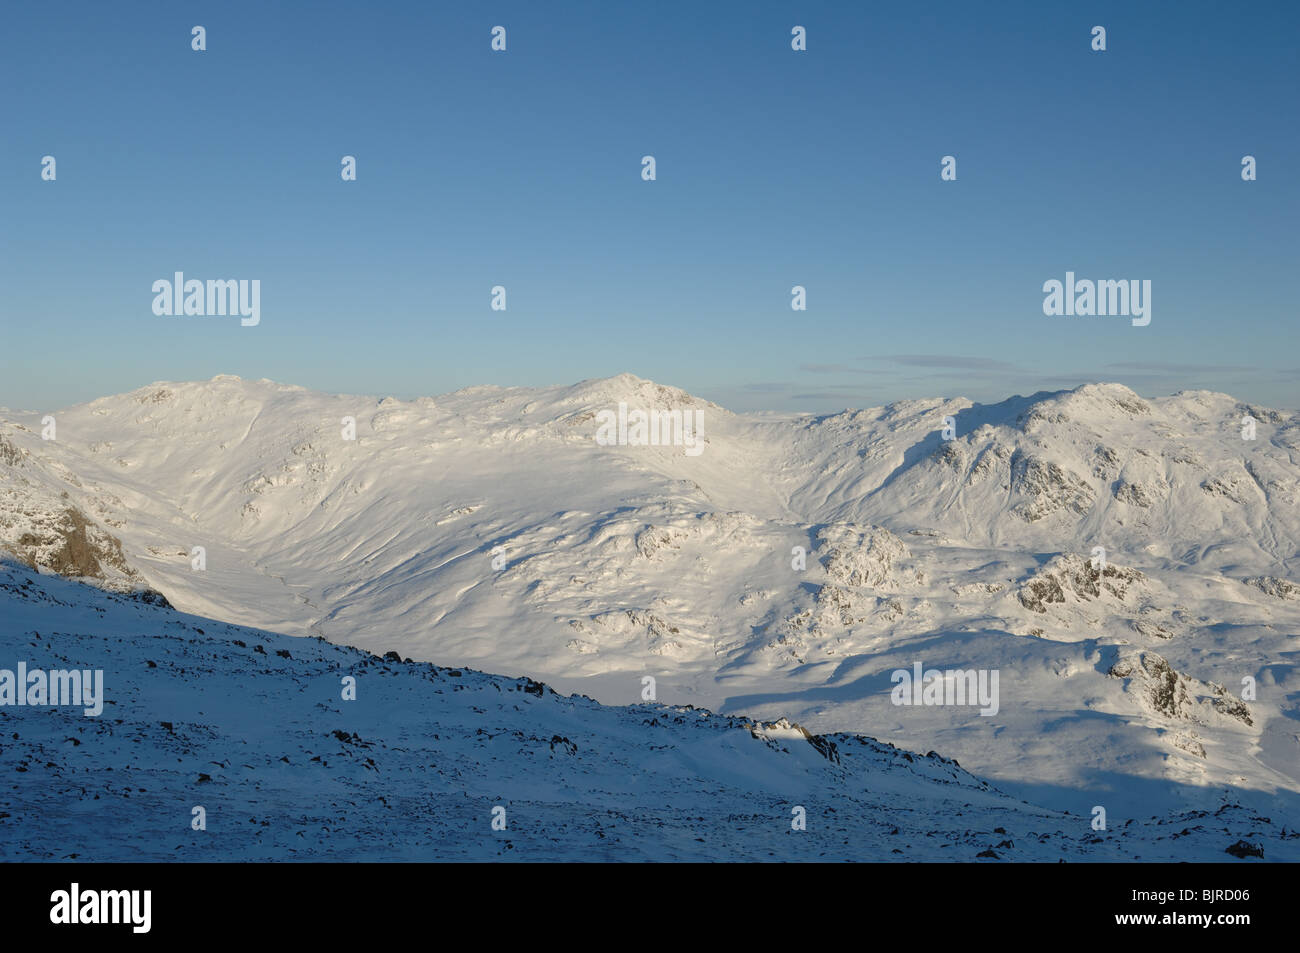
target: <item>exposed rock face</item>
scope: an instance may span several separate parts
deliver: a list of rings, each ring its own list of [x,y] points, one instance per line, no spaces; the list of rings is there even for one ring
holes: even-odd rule
[[[1170,639],[1175,635],[1174,631],[1162,624],[1142,619],[1130,620],[1131,627],[1140,634],[1147,637],[1163,639]]]
[[[1238,414],[1248,415],[1258,421],[1272,425],[1281,425],[1289,421],[1287,417],[1275,410],[1243,403],[1238,405]]]
[[[1120,483],[1115,492],[1115,498],[1120,502],[1149,509],[1153,504],[1152,494],[1142,483]]]
[[[1212,682],[1202,682],[1174,670],[1165,658],[1152,652],[1138,652],[1119,658],[1108,671],[1109,676],[1130,680],[1128,690],[1136,690],[1143,699],[1147,710],[1162,717],[1204,725],[1213,725],[1216,715],[1234,719],[1248,726],[1254,725],[1250,710],[1240,698],[1227,692],[1224,687]]]
[[[1248,578],[1243,580],[1245,584],[1253,586],[1268,595],[1287,600],[1300,600],[1300,586],[1287,580],[1271,576],[1261,576]]]
[[[43,461],[0,434],[0,558],[9,558],[28,567],[88,582],[104,589],[125,594],[153,605],[170,606],[170,602],[160,593],[143,585],[142,577],[128,562],[121,540],[102,524],[122,525],[110,516],[111,505],[121,502],[109,494],[89,500],[102,516],[98,521],[73,500],[72,491],[84,489],[82,482],[59,461]]]
[[[1089,511],[1096,499],[1096,493],[1090,485],[1076,474],[1053,462],[1042,459],[1033,454],[1017,452],[1011,463],[1011,491],[1023,499],[1011,511],[1026,522],[1032,523],[1059,512],[1067,512],[1080,517]]]
[[[28,531],[19,536],[14,547],[15,556],[31,567],[47,569],[64,576],[105,581],[108,568],[133,579],[136,574],[128,566],[119,540],[92,522],[76,507],[68,507],[34,531]]]
[[[898,589],[905,581],[894,571],[895,563],[911,556],[907,546],[894,534],[880,527],[861,527],[848,524],[832,524],[821,529],[817,535],[819,555],[830,583],[848,586]]]
[[[1231,473],[1218,477],[1208,479],[1200,484],[1200,489],[1211,496],[1223,497],[1235,504],[1244,505],[1254,496],[1258,495],[1258,488],[1254,481],[1246,474],[1238,474]]]
[[[1192,704],[1187,688],[1187,680],[1172,669],[1164,658],[1153,653],[1141,653],[1122,659],[1112,666],[1108,674],[1116,678],[1135,679],[1147,693],[1150,706],[1156,712],[1171,718],[1183,718],[1189,720]]]
[[[636,646],[655,656],[675,656],[683,652],[683,640],[694,642],[701,638],[696,632],[686,632],[680,627],[650,610],[637,608],[612,610],[596,614],[585,619],[569,620],[569,628],[583,635],[582,639],[569,640],[568,649],[581,654],[590,654],[603,650],[616,649],[622,646]]]
[[[766,647],[788,650],[795,659],[802,660],[810,638],[816,640],[847,638],[854,627],[881,628],[902,618],[907,611],[895,595],[924,582],[924,573],[905,564],[912,556],[908,547],[892,532],[877,526],[838,523],[822,527],[817,533],[815,554],[825,572],[825,582],[812,588],[812,602],[764,627],[775,636]]]
[[[10,442],[2,436],[0,436],[0,463],[8,466],[17,467],[22,465],[23,451]]]
[[[1054,558],[1017,593],[1017,598],[1026,609],[1046,614],[1048,605],[1055,603],[1064,604],[1067,600],[1067,593],[1082,601],[1098,599],[1106,592],[1123,602],[1132,584],[1141,582],[1144,578],[1139,571],[1106,564],[1103,570],[1076,554],[1063,554]]]
[[[1264,854],[1263,848],[1256,844],[1251,844],[1243,839],[1236,842],[1225,849],[1226,853],[1238,858],[1254,857],[1263,858]]]

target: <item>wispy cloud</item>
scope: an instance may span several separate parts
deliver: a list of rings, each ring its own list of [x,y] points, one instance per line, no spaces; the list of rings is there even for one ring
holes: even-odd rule
[[[883,361],[905,366],[934,368],[1015,372],[1019,370],[1016,364],[988,358],[958,355],[947,355],[903,354],[901,355],[883,355],[861,358],[861,360]]]
[[[841,373],[864,374],[874,374],[880,372],[865,368],[855,367],[844,364],[801,364],[799,370],[804,372],[822,374]]]
[[[813,391],[794,393],[789,395],[790,400],[803,401],[842,400],[862,402],[864,395],[862,390],[834,388],[825,388]]]
[[[1227,373],[1260,371],[1259,367],[1247,365],[1219,364],[1203,364],[1168,362],[1117,362],[1106,365],[1107,368],[1158,372],[1163,373]]]

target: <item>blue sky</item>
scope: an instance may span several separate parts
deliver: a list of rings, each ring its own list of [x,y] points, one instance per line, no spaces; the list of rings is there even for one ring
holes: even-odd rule
[[[730,3],[258,3],[6,4],[0,19],[0,324],[0,405],[40,411],[162,380],[261,376],[323,390],[414,397],[481,383],[543,385],[631,371],[740,409],[830,410],[940,394],[986,400],[1100,379],[1122,381],[1147,396],[1205,387],[1274,406],[1300,407],[1295,281],[1300,212],[1295,3],[1227,7],[1193,3],[985,4]],[[1044,317],[1042,283],[1070,270],[1081,277],[1152,280],[1152,324],[1137,329],[1122,317]],[[180,270],[188,277],[260,279],[263,321],[153,315],[151,284]],[[941,156],[957,157],[957,182],[939,181]],[[1241,181],[1241,156],[1257,157],[1259,181]],[[357,156],[358,181],[340,180],[342,155]],[[508,311],[489,309],[491,286],[507,287]],[[790,50],[792,25],[808,28],[808,51]],[[1107,52],[1089,49],[1093,24],[1107,27]],[[506,26],[508,51],[490,51],[490,29]],[[807,287],[808,311],[791,311],[790,288]],[[658,180],[642,182],[640,158],[656,156]],[[41,156],[57,158],[57,181],[41,181]],[[207,51],[190,50],[193,25],[207,28]]]

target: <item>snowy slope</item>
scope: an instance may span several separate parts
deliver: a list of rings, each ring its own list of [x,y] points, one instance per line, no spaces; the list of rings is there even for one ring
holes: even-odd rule
[[[857,735],[812,736],[786,721],[767,724],[662,704],[607,708],[581,696],[565,697],[539,683],[386,658],[312,639],[288,637],[207,620],[0,562],[0,638],[6,666],[24,659],[30,668],[103,670],[105,702],[98,718],[70,708],[0,707],[0,769],[7,780],[0,796],[0,860],[422,860],[435,859],[602,860],[1233,860],[1227,849],[1261,851],[1264,861],[1300,861],[1300,833],[1243,805],[1226,802],[1214,810],[1139,817],[1109,811],[1107,831],[1092,830],[1091,816],[1047,810],[1007,796],[944,757],[914,755]],[[339,686],[356,678],[356,700],[344,701]],[[496,807],[504,808],[504,830],[491,826]],[[793,830],[796,809],[803,809],[807,829]],[[194,830],[195,808],[203,808],[204,830]]]
[[[0,414],[0,545],[54,569],[68,506],[122,544],[121,588],[148,584],[185,612],[440,663],[529,676],[615,704],[639,700],[644,675],[656,678],[659,700],[775,719],[787,715],[817,732],[860,731],[916,751],[938,750],[1008,790],[1063,810],[1088,811],[1098,790],[1127,809],[1215,804],[1225,788],[1263,799],[1300,792],[1300,677],[1297,672],[1300,419],[1202,391],[1149,401],[1114,383],[978,406],[966,400],[915,401],[827,416],[737,415],[671,387],[627,375],[557,388],[478,388],[414,402],[335,395],[223,376],[204,383],[162,384],[57,412],[58,440],[40,440],[40,414]],[[929,667],[999,670],[1002,704],[991,718],[969,708],[892,706],[891,671]],[[599,446],[596,415],[623,402],[632,408],[703,412],[703,452],[692,457],[680,446]],[[341,418],[355,417],[357,440],[342,439]],[[1256,440],[1241,439],[1241,418],[1257,420]],[[193,546],[206,549],[206,570],[191,569]],[[1097,546],[1105,548],[1106,571],[1088,565]],[[806,549],[806,569],[792,569],[792,548]],[[945,417],[953,417],[956,439],[943,440]]]

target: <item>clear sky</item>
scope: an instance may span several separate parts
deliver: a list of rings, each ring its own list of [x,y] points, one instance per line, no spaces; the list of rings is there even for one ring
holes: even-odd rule
[[[344,392],[416,397],[474,384],[556,384],[629,371],[741,409],[832,410],[918,396],[999,397],[1113,379],[1150,396],[1203,387],[1278,407],[1300,407],[1296,282],[1300,201],[1297,38],[1300,4],[1113,3],[611,2],[49,2],[4,4],[0,28],[0,406],[40,411],[162,380],[206,379],[222,372]],[[1045,317],[1043,283],[1070,270],[1082,278],[1150,279],[1153,321],[1140,329],[1121,317]],[[192,278],[261,280],[261,325],[242,328],[237,317],[156,317],[151,284],[178,271]],[[490,310],[492,286],[506,286],[508,311]],[[807,312],[790,310],[793,285],[807,287]],[[340,179],[341,156],[357,157],[357,181]],[[1258,181],[1241,181],[1242,156],[1256,156]],[[942,156],[957,158],[957,181],[940,181]],[[641,156],[656,156],[657,181],[641,180]],[[790,49],[794,25],[807,27],[807,52]],[[494,25],[507,28],[506,52],[489,49]],[[1091,50],[1091,28],[1107,28],[1107,51]],[[207,51],[191,50],[192,26],[205,26]],[[56,157],[57,180],[41,180],[44,155]]]

